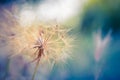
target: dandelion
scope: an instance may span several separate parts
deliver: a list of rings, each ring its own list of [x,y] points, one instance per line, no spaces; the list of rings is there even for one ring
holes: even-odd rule
[[[94,57],[97,63],[98,62],[99,62],[104,50],[108,44],[110,40],[111,31],[109,31],[109,32],[104,39],[101,39],[101,32],[100,31],[96,34],[95,39],[95,49],[96,47]]]
[[[101,31],[98,32],[95,36],[95,51],[94,56],[96,63],[96,67],[95,80],[98,80],[99,77],[101,72],[102,72],[102,69],[105,63],[102,63],[102,67],[101,65],[97,65],[99,64],[101,59],[103,55],[104,50],[108,45],[111,39],[111,30],[110,30],[107,35],[106,35],[104,39],[101,38]]]
[[[38,21],[33,21],[33,23],[31,23],[31,25],[22,26],[20,22],[19,18],[14,18],[14,16],[10,17],[9,17],[10,20],[14,20],[13,25],[15,22],[15,25],[11,28],[13,33],[15,33],[13,37],[9,41],[9,45],[12,46],[12,49],[15,54],[12,55],[11,58],[16,55],[24,55],[25,58],[31,62],[31,65],[34,62],[36,62],[36,65],[35,70],[33,75],[32,80],[34,80],[36,72],[37,72],[39,65],[39,63],[47,63],[51,64],[56,63],[65,63],[66,59],[68,59],[70,57],[72,48],[74,47],[72,45],[74,41],[74,38],[67,33],[71,30],[62,26],[56,25],[48,25],[42,24]],[[8,23],[4,23],[2,24],[6,24]],[[7,25],[6,27],[8,27]]]

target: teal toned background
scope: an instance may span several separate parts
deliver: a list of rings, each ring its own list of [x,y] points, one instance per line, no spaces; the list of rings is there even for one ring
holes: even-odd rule
[[[72,58],[67,60],[67,63],[62,66],[60,65],[54,65],[53,69],[49,72],[49,71],[45,65],[45,69],[40,69],[37,75],[35,80],[120,80],[120,29],[120,0],[86,0],[83,2],[84,0],[78,0],[80,6],[77,7],[79,8],[75,8],[77,13],[73,15],[66,18],[61,23],[61,19],[59,20],[58,18],[58,23],[60,20],[60,24],[67,26],[72,27],[72,32],[71,30],[70,34],[75,35],[77,40],[76,40],[74,49],[72,53]],[[5,40],[4,39],[0,39],[0,80],[31,80],[34,64],[32,66],[27,64],[24,58],[20,56],[17,56],[11,60],[9,59],[7,54],[10,53],[5,46],[7,46],[7,44]],[[58,0],[0,0],[0,12],[2,12],[3,7],[4,8],[12,12],[11,8],[15,5],[15,6],[20,7],[22,8],[24,4],[29,4],[27,5],[31,6],[37,7],[38,4],[42,5],[45,1],[49,3],[49,1],[54,3]],[[0,23],[5,20],[2,15],[1,13],[0,15]],[[106,41],[105,45],[103,44],[105,39],[108,39],[108,42]],[[99,40],[101,41],[100,45],[96,45]],[[20,75],[16,77],[12,74],[18,74]],[[0,31],[2,31],[1,25],[0,27]],[[14,69],[16,73],[12,73]],[[100,37],[100,40],[95,38]],[[64,2],[64,1],[68,1],[66,0],[60,0]],[[74,3],[72,7],[76,6]],[[96,46],[100,46],[97,49]],[[96,55],[96,54],[101,54],[97,56]],[[72,10],[70,13],[73,12]],[[62,13],[63,12],[59,13],[62,14]]]

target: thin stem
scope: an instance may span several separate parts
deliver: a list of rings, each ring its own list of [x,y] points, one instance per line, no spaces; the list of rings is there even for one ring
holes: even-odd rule
[[[51,70],[52,70],[55,64],[55,61],[52,62]]]
[[[36,64],[35,69],[33,74],[32,79],[33,80],[35,79],[35,76],[37,72],[39,66],[40,60],[39,58]]]

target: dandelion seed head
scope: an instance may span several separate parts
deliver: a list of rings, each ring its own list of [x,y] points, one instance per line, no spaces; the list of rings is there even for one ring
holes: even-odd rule
[[[36,48],[33,48],[37,45],[40,45],[40,42],[44,43],[45,41],[44,50],[44,54],[41,58],[41,63],[44,62],[42,63],[46,62],[44,63],[49,62],[47,63],[57,62],[65,62],[67,58],[68,58],[72,55],[70,54],[72,51],[72,47],[73,49],[72,45],[74,41],[74,39],[68,34],[69,30],[70,29],[63,27],[65,26],[61,26],[57,24],[58,25],[54,24],[50,25],[43,24],[38,21],[34,21],[30,24],[32,25],[25,25],[24,28],[22,24],[21,26],[21,23],[19,19],[22,19],[20,18],[15,18],[11,13],[11,17],[10,15],[9,20],[13,20],[13,24],[12,25],[13,27],[9,28],[13,30],[9,30],[15,33],[13,37],[9,39],[8,40],[10,47],[11,45],[11,50],[12,48],[14,54],[11,56],[19,55],[23,55],[26,59],[31,60],[35,59],[36,58],[38,54],[34,54],[36,50]],[[4,26],[4,24],[8,24],[6,23],[2,23],[4,28],[8,26]],[[5,28],[4,30],[6,30]],[[8,17],[8,14],[7,15]]]

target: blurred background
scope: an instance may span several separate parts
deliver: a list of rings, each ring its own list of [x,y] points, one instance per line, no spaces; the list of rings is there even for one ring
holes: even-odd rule
[[[15,9],[17,14],[15,16],[19,15],[20,17],[21,15],[21,21],[23,25],[30,24],[33,20],[37,19],[41,21],[41,22],[50,23],[55,22],[62,25],[72,28],[70,32],[71,34],[76,36],[77,38],[74,49],[72,53],[72,58],[67,60],[67,63],[62,66],[60,65],[54,65],[53,69],[51,70],[50,71],[49,66],[43,65],[39,69],[37,74],[35,80],[120,80],[120,62],[119,64],[120,58],[120,6],[120,0],[0,0],[0,23],[5,22],[9,24],[8,28],[7,26],[8,32],[10,27],[12,27],[12,23],[8,22],[11,20],[5,20],[7,19],[3,16],[4,14],[3,9],[5,9],[13,13],[14,9]],[[10,46],[7,46],[7,42],[4,38],[0,38],[0,80],[31,80],[31,77],[33,73],[34,68],[33,68],[35,64],[29,65],[31,64],[25,64],[28,62],[21,56],[17,56],[11,59],[11,60],[7,57],[13,52],[9,50]],[[0,24],[0,34],[8,34],[2,31],[2,27]]]

